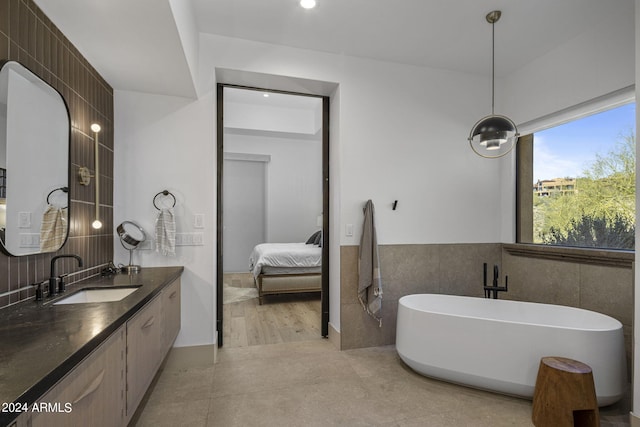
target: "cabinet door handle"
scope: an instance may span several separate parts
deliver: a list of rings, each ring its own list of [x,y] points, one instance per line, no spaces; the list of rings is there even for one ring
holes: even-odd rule
[[[175,298],[176,294],[177,296],[177,291],[175,291],[168,297],[171,299]]]
[[[104,368],[89,385],[73,402],[74,405],[79,402],[83,399],[97,390],[101,384],[103,380],[104,374]]]
[[[155,316],[151,316],[147,321],[141,328],[141,329],[145,329],[153,325],[153,324],[155,320]]]

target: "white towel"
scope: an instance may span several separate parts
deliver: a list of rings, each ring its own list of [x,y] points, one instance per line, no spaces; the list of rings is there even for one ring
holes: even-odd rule
[[[175,255],[175,235],[176,229],[173,208],[162,208],[159,213],[156,222],[155,231],[156,229],[156,251],[166,256],[169,255]]]
[[[41,252],[54,252],[61,248],[65,240],[67,232],[67,208],[60,208],[49,204],[43,214],[40,232],[40,248]]]

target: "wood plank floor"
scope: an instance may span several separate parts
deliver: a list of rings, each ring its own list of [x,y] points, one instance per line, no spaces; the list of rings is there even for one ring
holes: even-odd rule
[[[223,328],[224,346],[229,348],[300,341],[318,340],[322,338],[320,329],[321,317],[320,293],[302,293],[265,296],[263,305],[259,305],[257,298],[223,305]],[[233,273],[224,275],[224,280],[227,285],[238,287],[253,287],[253,279],[250,273]]]

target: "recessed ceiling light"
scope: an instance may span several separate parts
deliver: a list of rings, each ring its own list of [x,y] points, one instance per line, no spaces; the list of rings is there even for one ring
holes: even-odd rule
[[[306,9],[311,9],[315,7],[316,5],[316,0],[300,0],[300,6]]]
[[[270,95],[268,93],[264,93],[263,96],[263,97],[268,98]]]

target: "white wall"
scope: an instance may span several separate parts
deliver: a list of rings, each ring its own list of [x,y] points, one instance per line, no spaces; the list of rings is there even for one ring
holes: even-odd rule
[[[478,158],[469,148],[466,139],[473,123],[489,112],[490,82],[487,78],[446,71],[329,54],[210,35],[201,35],[198,92],[206,95],[196,101],[127,92],[116,92],[116,222],[123,219],[145,220],[150,226],[154,214],[150,198],[165,186],[179,193],[183,211],[181,227],[190,228],[187,212],[205,212],[207,220],[207,241],[204,247],[184,248],[175,260],[167,260],[150,253],[141,255],[145,265],[184,264],[187,271],[185,275],[185,311],[195,322],[185,322],[178,344],[184,345],[213,340],[214,300],[215,173],[214,97],[215,69],[226,69],[336,83],[340,86],[332,99],[331,206],[331,322],[338,331],[339,245],[358,244],[364,202],[370,198],[375,202],[380,244],[445,243],[471,243],[509,241],[513,238],[513,157],[495,161]],[[520,123],[634,83],[633,68],[633,9],[623,9],[615,20],[601,22],[573,40],[538,59],[529,66],[498,82],[496,111],[505,113]],[[354,224],[354,237],[344,236],[345,224]],[[390,210],[393,200],[398,200],[398,211]],[[135,187],[127,187],[135,172]],[[167,173],[165,163],[174,166]]]
[[[168,259],[151,252],[141,252],[138,259],[144,266],[185,264],[183,280],[183,326],[176,345],[194,345],[214,342],[215,313],[215,172],[215,111],[213,90],[215,67],[340,83],[332,97],[331,160],[331,286],[330,305],[332,325],[339,331],[339,245],[357,244],[363,202],[371,197],[376,204],[380,243],[445,243],[511,241],[513,234],[513,158],[489,161],[475,157],[465,141],[471,125],[485,113],[491,85],[487,79],[451,72],[365,60],[207,35],[200,39],[200,93],[205,94],[197,101],[138,93],[117,91],[115,95],[115,224],[125,219],[137,220],[150,232],[155,213],[150,200],[156,192],[168,187],[178,197],[179,229],[190,231],[190,213],[206,213],[206,246],[180,248],[176,259]],[[520,124],[640,81],[633,71],[640,68],[640,52],[636,52],[634,30],[640,21],[640,0],[626,1],[614,21],[604,21],[498,83],[496,111],[507,114]],[[640,376],[636,368],[634,380],[634,412],[640,407]],[[351,238],[344,237],[344,224],[355,224],[357,233]],[[126,262],[126,255],[116,242],[116,260]],[[640,351],[635,351],[634,366],[640,366]],[[398,211],[391,211],[390,203],[398,199]],[[636,292],[636,307],[640,306],[640,292]],[[640,273],[636,272],[636,283],[640,282]]]
[[[553,113],[582,103],[640,82],[639,43],[638,35],[640,30],[640,0],[625,0],[616,3],[617,15],[607,21],[601,21],[567,43],[559,46],[501,81],[500,91],[505,93],[502,104],[505,111],[518,123],[528,122]],[[633,380],[634,396],[633,408],[636,415],[640,409],[640,369],[634,369],[635,375]],[[503,189],[503,203],[507,206],[515,206],[515,192],[506,184]],[[634,366],[640,366],[640,358],[637,344],[640,339],[640,334],[634,330]],[[636,291],[635,324],[639,323],[640,292]],[[513,170],[512,165],[504,165],[503,172],[507,177]],[[639,283],[640,275],[636,268],[635,283]],[[636,241],[640,241],[640,233],[637,229],[637,233]],[[640,124],[640,115],[636,120]],[[515,182],[512,177],[509,182]]]
[[[329,170],[330,187],[329,218],[331,222],[328,230],[330,253],[329,252],[330,266],[329,272],[330,280],[329,305],[330,319],[330,323],[336,331],[340,331],[340,265],[341,257],[339,245],[342,227],[339,222],[340,214],[341,186],[336,184],[341,183],[341,174],[339,165],[342,163],[339,149],[341,145],[340,130],[340,119],[341,115],[340,104],[341,99],[340,92],[340,86],[331,93],[329,109],[330,111],[330,120],[329,139],[330,143],[329,156],[329,162],[331,166]]]
[[[184,55],[190,71],[193,81],[197,81],[197,76],[199,53],[199,38],[196,19],[195,12],[190,1],[176,0],[169,0],[169,3],[180,39]]]
[[[2,162],[7,171],[7,182],[21,184],[7,186],[6,237],[4,244],[15,255],[39,252],[39,245],[21,245],[21,237],[35,238],[38,243],[44,211],[47,206],[47,197],[50,191],[68,185],[68,172],[69,154],[66,148],[69,137],[69,117],[65,106],[57,92],[43,82],[35,82],[19,70],[7,66],[8,75],[6,101],[11,107],[7,109],[5,141],[12,141],[4,146],[6,157]],[[67,207],[67,197],[66,193],[56,192],[50,196],[50,203],[57,207]],[[26,159],[31,159],[30,168],[7,168],[7,165],[22,164]],[[20,214],[28,215],[29,221],[21,225]]]
[[[263,131],[280,132],[285,132],[294,134],[313,135],[319,130],[316,114],[316,110],[297,108],[290,108],[271,106],[244,104],[246,103],[225,102],[224,122],[225,128],[248,129]],[[318,98],[318,104],[322,103]]]
[[[500,91],[503,101],[497,110],[505,109],[516,123],[523,123],[581,103],[625,87],[634,84],[635,55],[634,30],[634,0],[618,0],[613,10],[617,13],[609,19],[598,21],[595,25],[568,42],[557,47],[501,81]]]
[[[225,153],[223,167],[224,171],[223,186],[223,236],[223,273],[249,272],[250,266],[250,256],[255,246],[266,241],[266,220],[267,216],[266,197],[267,192],[266,177],[267,160],[269,156],[255,156],[251,158],[245,158],[240,154],[229,155],[229,153]]]
[[[331,188],[332,192],[331,269],[331,324],[339,331],[339,245],[358,244],[364,203],[370,197],[377,206],[377,223],[380,244],[409,243],[494,242],[500,239],[500,192],[495,190],[501,173],[496,163],[477,157],[469,148],[466,139],[471,125],[485,113],[491,85],[488,79],[453,72],[353,58],[215,36],[201,35],[200,75],[203,79],[198,91],[206,96],[196,101],[128,92],[117,92],[115,98],[116,119],[115,182],[116,223],[124,219],[138,220],[151,231],[155,212],[150,202],[154,194],[166,187],[177,194],[180,210],[179,229],[190,229],[189,213],[202,212],[207,217],[206,246],[182,248],[176,259],[165,259],[154,253],[140,252],[142,265],[185,264],[183,312],[183,326],[177,345],[191,345],[213,342],[215,271],[215,205],[215,142],[214,71],[216,67],[339,83],[339,88],[338,116],[332,115]],[[343,236],[346,223],[355,224],[354,237]],[[398,211],[391,211],[391,203],[398,199]],[[125,253],[117,254],[122,262]]]
[[[213,131],[215,123],[214,96],[210,93],[196,101],[182,98],[123,91],[116,91],[114,95],[115,112],[114,207],[114,225],[126,220],[136,221],[153,237],[157,211],[152,204],[154,195],[165,189],[171,191],[177,199],[175,211],[177,232],[203,231],[205,239],[204,246],[176,247],[176,257],[165,257],[151,250],[138,250],[133,261],[144,266],[184,265],[185,269],[182,279],[182,327],[175,346],[210,344],[214,342],[215,322],[215,274],[215,147]],[[128,254],[116,239],[114,243],[115,262],[128,263]],[[205,213],[205,229],[193,229],[193,215],[197,213]]]
[[[493,242],[500,239],[500,192],[496,190],[500,173],[496,163],[477,157],[469,148],[466,139],[471,126],[480,117],[489,112],[490,80],[458,73],[320,53],[203,34],[200,43],[202,51],[200,75],[205,78],[208,70],[220,68],[339,83],[339,100],[331,99],[332,108],[338,106],[339,115],[331,114],[331,189],[332,193],[331,220],[330,322],[335,329],[340,330],[339,307],[339,245],[358,244],[362,219],[362,207],[367,199],[372,198],[377,207],[377,218],[380,243]],[[352,237],[344,237],[344,226],[353,223],[356,231]],[[391,211],[391,202],[399,199],[398,211]],[[210,75],[210,79],[202,83],[212,85],[215,75]],[[493,210],[480,208],[487,205],[494,206]]]
[[[477,157],[469,148],[466,139],[473,122],[490,111],[490,80],[455,72],[410,66],[315,52],[210,35],[201,35],[201,76],[210,78],[202,83],[212,85],[214,76],[208,71],[217,67],[340,83],[340,165],[331,165],[340,169],[341,213],[340,224],[361,224],[362,206],[370,197],[377,206],[380,243],[493,242],[499,238],[499,227],[493,211],[476,209],[487,204],[497,207],[500,197],[494,189],[500,175],[496,164]],[[351,238],[341,237],[341,244],[358,244],[359,232]],[[394,199],[399,199],[399,209],[392,213],[390,206]]]
[[[616,15],[607,20],[602,20],[568,42],[559,46],[503,79],[497,82],[497,113],[505,113],[518,124],[529,122],[635,84],[634,0],[622,0],[616,3],[615,11]],[[513,241],[515,234],[515,186],[514,163],[505,162],[501,165],[503,177],[502,194],[503,212],[508,213],[503,224],[503,241]]]
[[[317,217],[322,211],[322,147],[320,141],[261,136],[225,134],[225,152],[271,155],[271,159],[266,166],[267,170],[267,201],[266,236],[267,242],[277,243],[288,242],[304,242],[314,232],[318,230]]]

